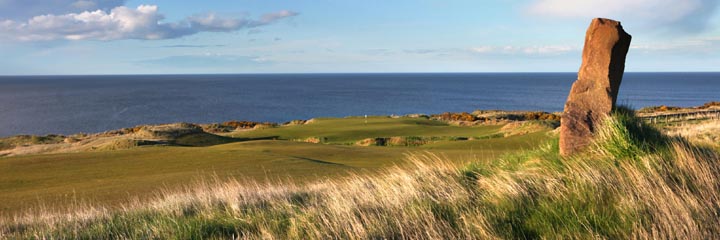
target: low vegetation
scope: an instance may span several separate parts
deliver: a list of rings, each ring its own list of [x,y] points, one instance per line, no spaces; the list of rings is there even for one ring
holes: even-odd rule
[[[703,105],[697,108],[703,109],[707,109],[715,107],[720,107],[720,102],[716,101],[710,101],[712,102],[708,102]]]
[[[310,124],[296,125],[287,125],[273,128],[269,128],[250,131],[242,131],[230,133],[230,137],[252,139],[266,137],[273,137],[280,140],[291,140],[304,141],[310,138],[319,140],[323,143],[331,144],[352,145],[359,141],[369,138],[414,137],[480,137],[496,133],[503,125],[457,126],[444,122],[422,118],[413,118],[407,117],[395,118],[380,116],[372,116],[367,118],[361,117],[351,117],[339,119],[333,118],[321,118],[313,119]]]
[[[63,238],[86,239],[122,238],[139,239],[369,239],[412,239],[425,238],[448,239],[538,238],[561,239],[567,238],[712,239],[720,237],[717,213],[720,209],[720,156],[713,150],[696,146],[681,138],[669,137],[646,125],[629,111],[620,109],[601,126],[597,139],[586,153],[563,159],[557,153],[557,141],[551,141],[536,149],[506,154],[493,161],[476,161],[468,165],[460,165],[449,162],[446,157],[429,153],[408,155],[410,165],[391,167],[372,175],[360,174],[338,179],[326,179],[304,184],[279,180],[261,183],[253,181],[219,177],[184,189],[164,192],[149,200],[139,200],[118,209],[78,205],[66,213],[41,210],[0,220],[0,238]]]
[[[478,122],[486,123],[508,121],[521,121],[544,120],[558,121],[562,118],[560,115],[552,113],[532,111],[521,111],[511,112],[495,110],[487,111],[478,110],[472,113],[463,112],[459,113],[454,113],[448,112],[440,114],[431,115],[430,118],[437,120],[453,122]]]
[[[72,143],[34,145],[11,150],[16,155],[0,158],[0,216],[5,216],[42,206],[49,210],[60,209],[79,202],[90,202],[114,209],[132,199],[145,199],[153,197],[147,193],[163,188],[173,191],[195,180],[212,177],[249,179],[262,182],[278,179],[292,179],[298,182],[306,182],[329,178],[346,178],[349,172],[376,173],[384,168],[405,163],[404,153],[429,152],[446,156],[452,163],[461,165],[471,160],[490,160],[502,154],[531,148],[551,137],[550,128],[538,129],[533,132],[505,137],[499,132],[503,125],[453,126],[447,123],[420,118],[369,117],[365,118],[326,118],[313,120],[308,124],[290,124],[274,127],[231,132],[227,135],[201,132],[198,126],[190,124],[174,124],[140,127],[135,132],[121,135],[107,133],[107,137],[88,137]],[[385,146],[362,146],[355,143],[367,138],[393,139]]]
[[[720,149],[720,119],[714,118],[716,119],[710,118],[712,119],[699,120],[691,123],[683,122],[676,124],[667,124],[663,126],[663,130],[672,136],[679,136],[687,139],[695,144],[708,146]]]
[[[38,144],[47,144],[60,143],[64,141],[65,137],[57,135],[36,136],[32,135],[21,135],[5,138],[0,139],[0,151],[3,150],[12,149],[19,146]]]
[[[453,113],[448,112],[440,114],[430,116],[435,119],[446,121],[466,121],[471,122],[476,121],[481,119],[477,117],[478,116],[465,112],[457,113]]]
[[[642,108],[638,110],[638,112],[643,113],[654,113],[659,112],[676,111],[682,109],[681,107],[669,106],[665,105],[661,105],[659,106],[651,106]]]
[[[694,107],[686,107],[688,108],[681,107],[662,105],[656,106],[652,106],[644,107],[636,111],[639,113],[656,113],[685,111],[686,112],[695,110],[695,111],[699,110],[703,110],[716,109],[720,108],[720,102],[716,101],[710,101],[712,102],[707,102],[702,105]]]

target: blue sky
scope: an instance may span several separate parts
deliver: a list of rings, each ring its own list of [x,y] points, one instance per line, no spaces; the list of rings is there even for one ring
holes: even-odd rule
[[[572,72],[578,70],[585,31],[592,17],[608,17],[622,21],[625,28],[633,37],[632,48],[628,56],[627,71],[718,71],[720,64],[720,17],[717,0],[416,0],[379,1],[313,0],[277,1],[273,0],[183,1],[173,0],[0,0],[0,75],[73,74],[152,74],[219,73],[375,72]]]

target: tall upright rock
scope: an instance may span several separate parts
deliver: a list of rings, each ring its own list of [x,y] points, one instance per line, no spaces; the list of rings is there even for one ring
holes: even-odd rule
[[[578,74],[578,78],[573,84],[567,100],[561,122],[560,141],[560,154],[566,156],[579,151],[590,143],[595,132],[597,124],[610,114],[616,103],[618,93],[624,72],[626,56],[631,40],[631,36],[625,32],[618,21],[600,18],[592,20],[586,34],[581,66]]]

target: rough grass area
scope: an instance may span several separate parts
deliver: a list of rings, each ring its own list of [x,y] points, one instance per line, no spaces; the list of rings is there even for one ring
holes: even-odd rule
[[[349,172],[374,173],[386,167],[405,163],[404,154],[427,151],[445,156],[455,164],[462,164],[470,160],[489,160],[505,153],[533,148],[549,138],[548,128],[523,135],[467,140],[472,136],[498,133],[500,126],[459,127],[425,119],[370,117],[366,126],[364,119],[352,118],[324,119],[310,124],[251,130],[242,133],[255,136],[233,138],[206,133],[188,134],[172,139],[172,143],[163,146],[148,144],[132,139],[114,140],[91,151],[71,153],[27,155],[0,158],[0,216],[5,216],[40,206],[50,209],[63,209],[70,205],[85,202],[114,207],[135,198],[148,199],[149,193],[163,189],[176,189],[199,179],[232,177],[264,182],[279,179],[292,179],[298,182],[306,182],[329,178],[343,178],[349,176]],[[295,137],[314,136],[328,136],[332,140],[405,135],[404,139],[415,139],[414,134],[422,135],[421,139],[434,139],[419,147],[410,144],[406,146],[378,147],[351,146],[341,143],[312,143],[282,140],[261,140],[289,136],[288,133],[299,134]],[[454,139],[446,134],[465,136],[465,140]]]
[[[709,119],[705,120],[700,120],[689,123],[685,122],[676,124],[669,124],[662,127],[669,135],[676,136],[680,136],[686,138],[694,143],[714,147],[720,150],[720,119]]]
[[[28,145],[35,144],[60,143],[64,140],[64,136],[54,135],[38,136],[24,135],[15,136],[4,138],[0,138],[0,150],[4,150],[11,149],[18,146]]]
[[[717,213],[720,209],[720,159],[715,151],[693,146],[683,139],[666,137],[654,129],[646,126],[629,112],[621,109],[602,125],[597,139],[585,154],[564,158],[558,157],[556,141],[535,150],[505,155],[496,161],[475,163],[459,168],[441,156],[426,154],[408,156],[412,166],[398,166],[374,175],[358,175],[341,179],[329,179],[308,184],[278,181],[262,183],[229,179],[216,179],[179,191],[168,191],[149,201],[139,201],[118,210],[78,205],[68,214],[58,214],[47,211],[26,214],[0,220],[0,236],[10,238],[67,238],[94,239],[117,238],[142,239],[385,239],[489,239],[497,238],[524,239],[587,239],[594,238],[617,239],[635,238],[652,239],[714,239],[720,237]]]

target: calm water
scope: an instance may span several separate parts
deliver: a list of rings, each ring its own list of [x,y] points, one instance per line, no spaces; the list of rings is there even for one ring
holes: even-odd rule
[[[338,117],[354,115],[380,115],[422,113],[439,113],[449,111],[471,111],[477,109],[492,109],[561,111],[571,85],[576,77],[575,73],[456,73],[452,74],[297,74],[275,75],[187,75],[121,76],[52,76],[0,77],[0,136],[23,134],[70,134],[80,132],[96,132],[138,125],[177,122],[195,122],[202,123],[243,120],[283,122],[295,119],[307,119],[315,117]],[[695,106],[711,100],[720,100],[720,73],[627,73],[621,87],[619,102],[636,108],[653,105]]]

